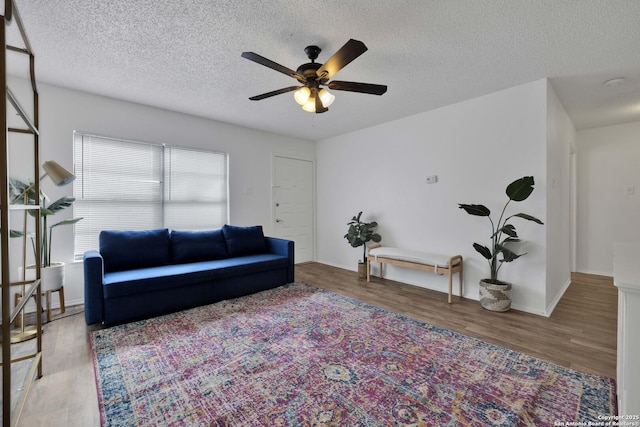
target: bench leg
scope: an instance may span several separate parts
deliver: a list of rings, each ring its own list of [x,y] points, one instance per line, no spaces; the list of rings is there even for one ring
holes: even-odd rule
[[[451,304],[452,302],[452,277],[453,273],[450,268],[449,273],[449,286],[448,299],[448,303]]]
[[[462,260],[460,264],[460,269],[458,273],[459,275],[459,292],[460,298],[463,298],[463,269]]]
[[[370,282],[371,272],[371,264],[369,258],[367,258],[367,282]],[[380,273],[379,276],[382,280],[383,278],[383,268],[384,264],[383,262],[379,262]]]

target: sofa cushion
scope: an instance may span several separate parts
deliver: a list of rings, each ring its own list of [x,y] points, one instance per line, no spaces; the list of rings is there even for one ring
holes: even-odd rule
[[[227,253],[225,239],[221,229],[216,230],[196,231],[190,231],[172,230],[170,235],[171,243],[171,255],[174,263],[186,263],[227,258]]]
[[[263,253],[267,251],[267,247],[264,236],[262,226],[252,226],[244,227],[225,224],[222,228],[226,243],[227,251],[229,256],[233,257],[252,254]]]
[[[250,276],[253,274],[276,270],[284,270],[288,268],[288,257],[274,254],[258,254],[254,255],[184,264],[177,264],[112,272],[104,275],[104,295],[105,299],[117,298],[136,294],[160,291],[164,289],[180,287],[185,288],[185,292],[189,292],[189,286],[199,283],[209,283],[214,287],[217,280],[223,280],[232,277]],[[253,277],[247,280],[255,280]]]
[[[164,265],[171,262],[169,229],[163,229],[126,231],[116,230],[105,230],[100,232],[99,240],[100,253],[104,259],[104,266],[105,272],[109,272]]]

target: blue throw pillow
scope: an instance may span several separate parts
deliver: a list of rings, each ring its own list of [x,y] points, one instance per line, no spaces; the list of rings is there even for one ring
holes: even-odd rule
[[[105,272],[119,271],[170,264],[170,250],[169,229],[141,230],[130,231],[110,230],[101,231],[99,237],[99,248],[105,264]]]
[[[171,240],[172,258],[174,263],[185,263],[221,259],[228,257],[226,248],[225,239],[221,229],[216,230],[196,231],[191,231],[171,230]]]
[[[262,226],[252,226],[246,227],[234,226],[225,224],[222,228],[226,243],[227,251],[230,256],[239,256],[266,252],[267,247],[263,232]]]

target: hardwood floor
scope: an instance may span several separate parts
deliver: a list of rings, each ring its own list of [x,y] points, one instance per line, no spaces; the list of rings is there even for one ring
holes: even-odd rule
[[[43,340],[43,376],[32,384],[17,426],[30,427],[51,427],[55,426],[78,427],[100,426],[100,422],[91,351],[88,339],[91,328],[85,325],[84,314],[81,310],[80,313],[47,323],[44,327]]]
[[[370,284],[357,277],[357,273],[317,263],[296,265],[296,281],[304,282],[380,306],[418,320],[450,329],[578,370],[615,377],[616,358],[617,292],[610,277],[576,274],[572,275],[572,283],[550,318],[546,318],[513,310],[506,313],[494,313],[483,309],[477,301],[455,297],[452,305],[447,304],[446,294],[375,277]],[[82,313],[46,324],[43,336],[43,377],[33,383],[17,426],[32,427],[41,426],[92,427],[100,424],[91,352],[88,337],[94,327],[87,327]]]
[[[357,277],[357,273],[315,263],[297,266],[296,280],[322,287],[405,315],[412,318],[449,329],[578,370],[615,377],[616,370],[617,314],[617,291],[610,277],[573,273],[572,283],[552,314],[548,318],[514,310],[504,313],[491,312],[482,308],[477,300],[454,298],[453,304],[448,304],[446,294],[388,280],[373,278],[371,284]]]

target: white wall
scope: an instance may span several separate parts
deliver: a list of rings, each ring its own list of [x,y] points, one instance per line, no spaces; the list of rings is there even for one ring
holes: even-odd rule
[[[546,300],[547,314],[551,312],[571,282],[571,229],[572,225],[571,212],[571,146],[575,139],[575,130],[574,126],[552,88],[548,83],[547,88],[547,205],[545,230],[547,239],[547,259]]]
[[[54,160],[71,170],[73,166],[72,134],[74,130],[127,139],[227,152],[229,156],[230,208],[230,223],[242,225],[263,224],[266,235],[273,232],[272,221],[271,188],[272,160],[274,154],[315,161],[315,142],[262,132],[225,123],[205,119],[44,84],[39,84],[40,102],[41,160]],[[58,229],[53,251],[55,260],[68,263],[66,274],[65,296],[69,305],[83,303],[82,263],[73,263],[73,240],[71,226]],[[42,183],[42,187],[53,200],[72,193],[71,187],[54,187],[46,178]],[[69,210],[57,214],[56,219],[70,217],[73,213]],[[11,85],[25,85],[23,81],[15,80]],[[253,188],[251,194],[245,194],[245,186]],[[58,300],[54,297],[54,307]]]
[[[377,220],[384,245],[449,254],[461,253],[465,260],[465,297],[478,299],[478,281],[488,275],[487,262],[471,247],[474,241],[486,244],[491,233],[488,219],[470,216],[458,208],[458,203],[483,203],[495,213],[506,203],[505,187],[512,181],[526,175],[535,176],[536,189],[530,198],[513,208],[513,213],[523,212],[536,216],[546,223],[547,168],[547,81],[541,80],[442,108],[318,142],[317,147],[317,187],[318,261],[354,270],[362,251],[350,247],[344,238],[349,218],[362,209],[365,220]],[[502,269],[500,279],[514,282],[513,307],[543,315],[546,309],[545,288],[547,269],[546,228],[523,220],[516,225],[526,244],[527,255]],[[388,267],[386,277],[443,291],[447,288],[447,279],[426,272]],[[428,175],[438,175],[438,184],[426,184]]]
[[[486,218],[471,217],[458,208],[458,203],[483,203],[496,214],[506,201],[504,190],[508,182],[525,175],[534,175],[537,188],[528,200],[518,205],[512,204],[512,211],[532,214],[545,222],[544,227],[524,221],[516,222],[527,255],[502,269],[500,278],[515,283],[513,307],[539,314],[549,313],[564,290],[569,272],[569,204],[570,196],[569,145],[576,136],[570,121],[546,80],[534,82],[449,106],[315,143],[267,133],[48,85],[40,85],[41,103],[41,160],[53,159],[67,167],[72,168],[72,133],[74,129],[114,137],[225,151],[230,154],[231,222],[239,224],[263,224],[267,233],[272,232],[271,181],[271,161],[274,154],[317,161],[317,261],[354,270],[362,250],[351,248],[343,238],[348,220],[360,210],[364,210],[366,220],[378,220],[385,245],[453,254],[460,253],[465,257],[465,297],[477,299],[477,282],[488,274],[487,262],[472,249],[471,242],[487,243],[490,232]],[[443,291],[447,288],[447,279],[429,273],[389,267],[386,277]],[[67,298],[70,304],[82,303],[82,265],[71,263],[67,269]],[[71,228],[57,237],[56,257],[67,262],[73,261]],[[42,184],[53,199],[70,193],[70,189],[51,187],[45,179]],[[438,175],[438,184],[426,184],[428,175]],[[247,186],[253,189],[253,194],[244,194]],[[71,211],[58,215],[71,217]]]
[[[640,242],[640,122],[624,124],[584,130],[576,132],[578,176],[578,211],[577,270],[582,272],[613,276],[613,242]],[[628,190],[634,190],[632,194],[628,194]]]

